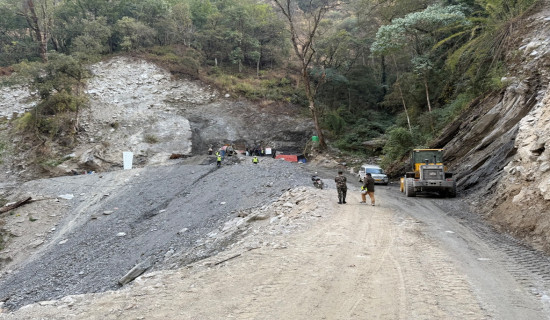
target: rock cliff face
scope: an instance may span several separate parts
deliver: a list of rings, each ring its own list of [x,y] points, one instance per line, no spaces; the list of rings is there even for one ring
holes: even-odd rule
[[[507,60],[510,74],[503,80],[508,86],[501,91],[475,101],[461,118],[449,127],[434,147],[444,147],[452,170],[457,174],[462,195],[471,199],[472,208],[486,216],[502,229],[529,242],[536,247],[550,252],[550,93],[549,85],[550,75],[550,11],[547,6],[541,5],[534,14],[516,25],[516,30],[510,38],[518,40],[509,49]],[[517,58],[518,52],[522,58],[520,62]]]

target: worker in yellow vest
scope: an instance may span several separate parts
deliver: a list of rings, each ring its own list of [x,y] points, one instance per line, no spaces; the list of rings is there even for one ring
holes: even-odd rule
[[[252,160],[252,161],[254,164],[258,164],[259,161],[257,156],[254,156]]]
[[[221,155],[218,154],[217,157],[217,167],[220,167],[221,165],[222,158]]]

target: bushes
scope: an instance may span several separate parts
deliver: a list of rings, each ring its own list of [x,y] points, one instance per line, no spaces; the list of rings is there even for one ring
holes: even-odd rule
[[[423,142],[421,138],[418,134],[415,134],[402,127],[395,127],[387,132],[388,139],[383,149],[384,154],[381,165],[385,167],[389,166],[392,163],[399,160],[414,148],[419,146]],[[418,132],[418,130],[413,130],[413,132]]]
[[[172,74],[181,74],[190,76],[195,79],[199,77],[201,62],[203,58],[201,53],[191,48],[176,46],[157,46],[150,49],[147,55],[147,59],[159,64],[168,69]]]

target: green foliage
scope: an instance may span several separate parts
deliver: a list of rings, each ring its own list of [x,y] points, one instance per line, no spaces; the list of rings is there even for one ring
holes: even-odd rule
[[[200,52],[191,48],[179,46],[155,46],[148,50],[149,54],[147,55],[148,59],[165,67],[175,74],[181,74],[190,76],[198,79],[201,66],[202,56]]]
[[[346,124],[345,120],[339,115],[338,111],[331,111],[323,117],[325,123],[325,127],[332,132],[337,135],[341,134],[345,128]]]
[[[364,154],[370,152],[365,148],[364,143],[368,141],[378,139],[383,136],[387,129],[393,125],[394,121],[393,117],[387,113],[369,110],[365,110],[360,116],[354,115],[348,110],[341,108],[336,112],[334,111],[323,117],[323,127],[331,129],[331,133],[337,137],[334,145],[341,150]]]
[[[387,141],[383,149],[384,156],[383,156],[381,164],[385,167],[394,162],[399,160],[412,150],[415,146],[419,145],[419,141],[416,138],[411,132],[406,129],[402,127],[394,127],[387,132]]]
[[[459,94],[451,103],[441,108],[438,108],[434,110],[432,115],[434,120],[436,133],[437,132],[441,131],[445,126],[451,122],[461,114],[475,97],[468,93]]]
[[[422,11],[410,13],[403,18],[394,19],[391,24],[380,27],[377,32],[375,41],[370,48],[374,54],[384,55],[396,53],[405,47],[410,46],[419,54],[423,54],[426,49],[426,44],[430,45],[433,41],[432,36],[435,31],[451,24],[462,24],[467,23],[461,6],[443,6],[439,5],[433,5]]]
[[[155,30],[146,25],[142,22],[130,17],[124,17],[116,23],[114,28],[115,32],[115,36],[120,47],[124,52],[143,47],[151,46],[154,42]]]
[[[50,54],[50,58],[48,64],[34,63],[22,63],[16,66],[16,70],[22,74],[32,77],[31,88],[39,93],[40,100],[31,112],[26,113],[16,121],[16,126],[19,130],[31,132],[37,134],[44,134],[50,137],[55,137],[62,133],[67,133],[72,134],[74,130],[74,115],[78,114],[79,108],[85,105],[86,100],[85,96],[81,94],[85,79],[89,76],[87,71],[78,60],[72,57],[58,54]]]
[[[316,91],[315,100],[321,107],[321,123],[335,145],[348,152],[364,152],[364,142],[382,136],[391,126],[408,127],[407,118],[402,112],[405,100],[413,127],[414,140],[420,145],[432,137],[463,110],[474,97],[489,90],[497,90],[507,85],[501,81],[507,70],[501,60],[512,30],[516,30],[516,18],[537,0],[458,0],[439,2],[420,0],[360,0],[339,5],[342,10],[328,12],[320,23],[309,72]],[[289,58],[290,46],[285,24],[268,3],[255,0],[66,0],[54,2],[40,22],[48,28],[49,63],[41,65],[36,38],[16,1],[0,1],[0,66],[14,65],[18,75],[33,77],[32,90],[39,93],[41,99],[35,110],[15,120],[19,129],[51,136],[61,135],[71,128],[78,109],[86,103],[80,94],[87,76],[81,62],[91,63],[105,55],[120,51],[144,53],[145,57],[167,68],[174,74],[182,74],[202,79],[227,92],[261,102],[284,101],[302,107],[308,105],[302,82],[294,82],[289,74],[298,75],[297,61]],[[334,4],[333,0],[293,0],[291,4],[307,17],[323,6]],[[388,159],[398,158],[399,151],[396,143],[409,143],[395,127],[387,146]],[[427,98],[431,102],[432,114],[427,113]]]
[[[18,63],[24,60],[37,60],[38,47],[36,43],[28,32],[22,32],[20,31],[25,30],[29,27],[23,15],[19,14],[18,6],[12,3],[4,2],[0,2],[0,66],[7,66]]]
[[[25,112],[22,116],[14,120],[16,129],[20,131],[24,131],[28,130],[33,127],[34,127],[35,119],[32,114],[31,112]]]
[[[191,19],[193,23],[193,25],[200,29],[204,28],[211,16],[217,12],[217,8],[208,0],[192,0],[190,6]]]
[[[98,55],[108,53],[110,49],[108,45],[108,41],[112,34],[112,29],[107,24],[106,17],[101,17],[91,21],[86,19],[82,21],[82,33],[73,39],[71,45],[71,52],[75,53],[79,53],[83,55]]]

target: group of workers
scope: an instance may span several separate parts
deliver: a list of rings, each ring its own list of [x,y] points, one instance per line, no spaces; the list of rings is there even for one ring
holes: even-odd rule
[[[254,164],[258,164],[259,162],[258,156],[262,156],[265,155],[265,149],[263,148],[256,147],[252,149],[254,153],[250,153],[248,147],[246,149],[246,155],[253,155],[252,162]],[[222,166],[221,165],[223,158],[223,151],[225,150],[220,149],[215,152],[216,159],[216,163],[218,168]],[[213,149],[211,145],[208,150],[208,154],[211,155],[213,154]],[[272,155],[274,159],[275,157],[275,151],[276,150],[272,149]],[[230,152],[234,152],[232,147],[227,147],[227,149],[231,148]],[[226,152],[228,156],[230,153]]]

